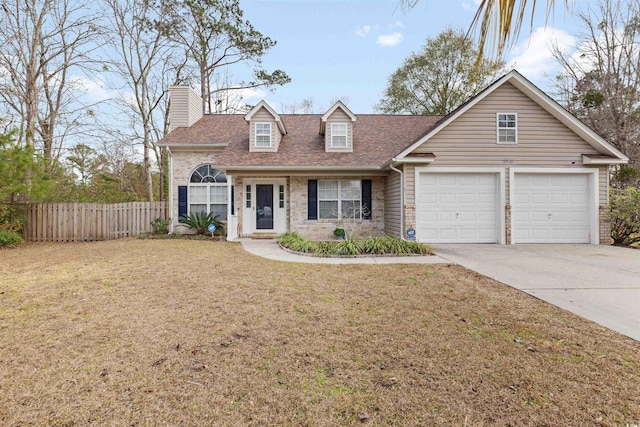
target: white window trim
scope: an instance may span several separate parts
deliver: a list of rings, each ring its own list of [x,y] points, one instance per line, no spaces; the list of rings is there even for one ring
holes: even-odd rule
[[[228,198],[228,193],[225,192],[227,199],[225,203],[212,203],[211,196],[211,192],[210,187],[224,187],[226,192],[228,184],[227,182],[224,183],[189,183],[188,200],[188,213],[192,213],[191,207],[194,203],[200,205],[204,203],[196,203],[192,202],[192,191],[191,191],[193,187],[206,187],[206,212],[211,214],[211,204],[225,206],[225,210],[228,210],[230,205]],[[221,221],[227,221],[228,219],[221,219]]]
[[[518,113],[514,112],[497,112],[496,115],[496,140],[497,144],[504,145],[513,145],[518,144]],[[499,119],[500,115],[515,115],[515,128],[507,127],[500,127],[499,123],[500,121]],[[515,141],[511,142],[500,141],[500,130],[504,129],[508,130],[515,129]]]
[[[353,219],[358,220],[362,219],[362,180],[354,179],[323,179],[318,181],[317,211],[318,216],[318,220],[331,221],[338,221],[345,218],[341,217],[342,211],[342,202],[343,200],[341,196],[342,186],[342,181],[354,181],[359,183],[360,196],[359,201],[359,208],[358,217]],[[329,182],[333,181],[338,181],[338,199],[321,199],[320,194],[320,190],[319,186],[320,182]],[[335,201],[337,200],[338,204],[337,212],[338,218],[322,218],[321,216],[320,201]],[[350,202],[357,199],[344,199]]]
[[[266,122],[258,122],[254,124],[254,146],[258,148],[268,148],[272,147],[272,123]],[[258,141],[258,136],[267,136],[269,137],[269,141],[268,145],[259,144]],[[268,125],[268,134],[262,133],[258,133],[258,125]]]
[[[348,130],[349,123],[343,122],[336,122],[331,124],[331,140],[330,144],[331,148],[349,148],[348,134]],[[345,140],[344,145],[338,145],[334,144],[334,136],[340,136],[340,137],[344,136]],[[334,131],[334,126],[344,126],[344,135],[341,131],[339,134]]]

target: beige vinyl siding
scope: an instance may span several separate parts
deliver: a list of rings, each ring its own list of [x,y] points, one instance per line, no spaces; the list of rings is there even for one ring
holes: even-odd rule
[[[353,143],[352,141],[353,137],[352,122],[350,117],[338,107],[327,119],[325,134],[325,148],[327,152],[353,152]],[[335,148],[337,147],[331,147],[331,139],[332,123],[347,123],[347,147]]]
[[[414,151],[418,153],[434,153],[436,157],[433,166],[506,166],[555,167],[582,167],[582,154],[598,154],[598,150],[587,143],[529,98],[509,83],[505,83]],[[518,131],[517,144],[497,144],[497,132],[496,115],[498,113],[518,113]]]
[[[389,176],[386,177],[385,184],[385,215],[384,219],[385,229],[384,228],[385,234],[393,236],[400,236],[402,231],[401,216],[402,203],[401,198],[401,175],[395,171],[391,171]]]
[[[599,166],[599,205],[609,205],[609,181],[608,177],[609,171],[609,166]]]
[[[410,204],[415,204],[415,172],[416,166],[412,164],[404,165],[404,172],[405,198],[405,205]]]
[[[250,152],[277,152],[282,136],[274,118],[268,110],[263,107],[252,116],[250,124]],[[255,142],[255,123],[271,123],[271,147],[256,147]]]
[[[202,109],[202,100],[189,86],[174,86],[170,88],[170,131],[179,127],[190,127],[203,116]]]

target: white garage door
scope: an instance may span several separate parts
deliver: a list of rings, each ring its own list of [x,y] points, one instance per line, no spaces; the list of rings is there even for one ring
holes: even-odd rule
[[[589,233],[590,227],[588,203],[588,174],[534,174],[518,173],[514,175],[512,215],[513,220],[512,233],[514,243],[589,243]]]
[[[495,243],[499,241],[498,236],[497,216],[498,208],[498,175],[494,173],[420,173],[417,189],[416,235],[419,241],[431,243]]]

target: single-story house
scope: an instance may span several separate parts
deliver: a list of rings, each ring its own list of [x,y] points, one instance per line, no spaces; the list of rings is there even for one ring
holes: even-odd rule
[[[516,71],[511,71],[447,116],[355,114],[339,101],[323,114],[279,114],[263,100],[245,115],[202,115],[200,97],[188,87],[171,87],[170,102],[171,132],[158,143],[170,152],[170,215],[173,219],[172,231],[185,231],[178,222],[179,216],[198,211],[213,212],[226,222],[227,239],[252,236],[272,236],[292,230],[312,239],[331,239],[334,231],[347,218],[358,226],[361,234],[412,237],[423,243],[610,243],[608,194],[610,165],[626,163],[629,159]]]

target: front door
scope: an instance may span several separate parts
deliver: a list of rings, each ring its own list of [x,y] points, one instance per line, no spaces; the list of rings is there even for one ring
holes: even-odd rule
[[[261,230],[274,230],[274,220],[273,213],[274,215],[273,192],[274,186],[271,184],[256,184],[256,229]]]

